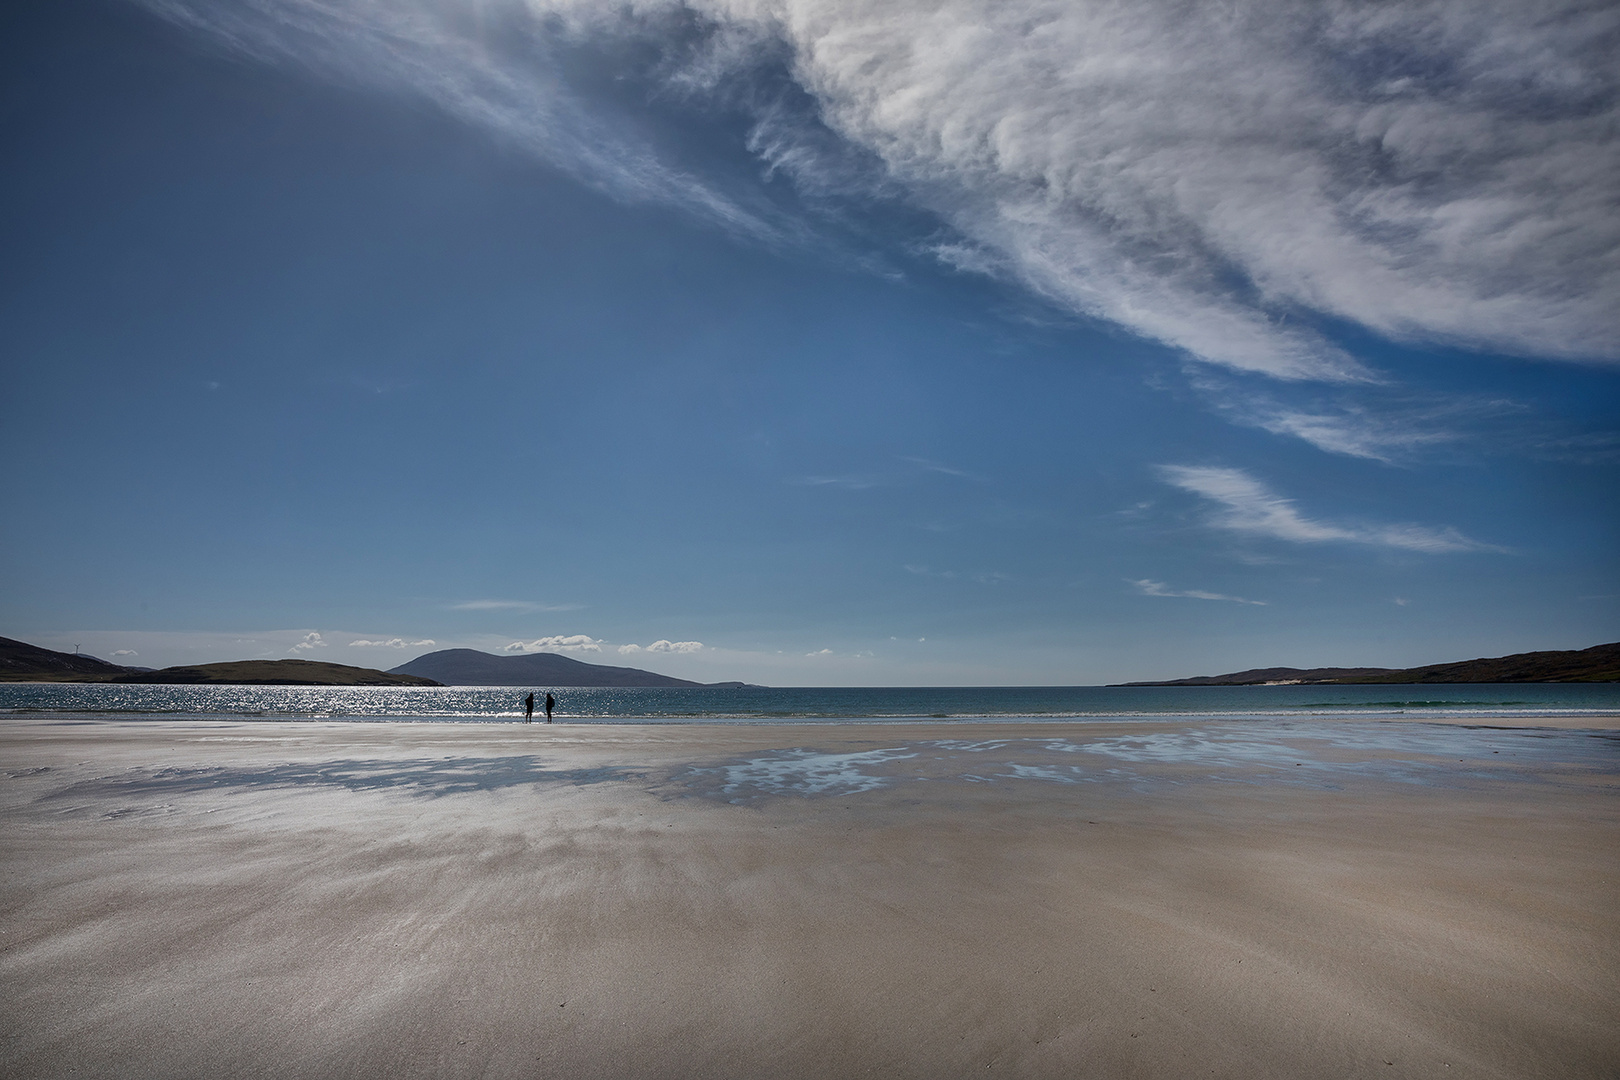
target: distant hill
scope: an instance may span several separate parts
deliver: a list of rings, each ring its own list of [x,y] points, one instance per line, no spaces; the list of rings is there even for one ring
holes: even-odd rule
[[[634,668],[591,664],[553,653],[540,652],[507,656],[499,656],[470,649],[448,649],[426,654],[392,669],[391,673],[423,676],[451,686],[602,687],[735,687],[745,685],[740,683],[705,684],[676,678]]]
[[[159,670],[120,666],[87,655],[61,653],[0,636],[0,681],[21,682],[101,682],[166,684],[357,685],[441,685],[432,679],[387,673],[378,670],[303,660],[252,660],[166,668]]]
[[[110,676],[120,676],[131,670],[88,655],[57,652],[12,639],[0,637],[0,681],[100,681]]]
[[[1338,682],[1346,679],[1388,675],[1398,670],[1382,668],[1332,668],[1300,669],[1285,667],[1275,667],[1249,670],[1214,676],[1205,676],[1163,681],[1135,682],[1115,685],[1128,686],[1182,686],[1261,685],[1277,683],[1306,683],[1313,684]]]
[[[1229,674],[1164,681],[1119,684],[1126,686],[1193,686],[1287,684],[1311,685],[1575,682],[1620,682],[1620,642],[1580,650],[1535,652],[1402,669],[1358,668],[1324,668],[1310,669],[1276,668],[1253,669]]]
[[[443,685],[430,679],[332,663],[294,659],[278,660],[251,660],[172,667],[154,671],[121,673],[116,677],[98,680],[118,683],[175,684],[319,685],[328,686],[429,686]]]

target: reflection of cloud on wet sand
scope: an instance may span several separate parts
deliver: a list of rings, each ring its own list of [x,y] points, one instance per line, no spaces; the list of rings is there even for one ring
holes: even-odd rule
[[[1063,736],[968,740],[924,740],[842,751],[803,746],[758,750],[735,759],[692,763],[556,767],[533,755],[389,759],[346,758],[327,762],[143,768],[71,782],[37,798],[36,803],[80,810],[117,806],[110,816],[139,813],[187,796],[285,792],[378,792],[430,799],[481,792],[630,783],[649,791],[743,804],[782,798],[838,798],[919,782],[1161,785],[1199,783],[1282,784],[1332,789],[1359,782],[1394,782],[1456,787],[1487,779],[1531,780],[1550,770],[1591,775],[1620,775],[1620,734],[1609,732],[1490,729],[1399,723],[1272,723],[1176,725],[1083,737]]]
[[[1527,778],[1532,767],[1558,766],[1611,773],[1620,772],[1620,738],[1608,732],[1550,732],[1401,724],[1355,725],[1226,724],[1102,736],[1093,739],[1023,738],[972,741],[934,740],[860,752],[832,753],[802,747],[772,751],[738,761],[692,767],[683,777],[686,788],[697,795],[740,803],[775,797],[844,796],[916,781],[1087,783],[1174,783],[1197,782],[1281,783],[1331,788],[1356,780],[1451,785],[1487,778]]]
[[[80,781],[44,797],[51,800],[138,796],[174,796],[213,792],[310,788],[345,789],[351,791],[395,791],[415,796],[436,797],[528,785],[549,784],[581,785],[642,779],[642,773],[623,767],[549,769],[532,756],[426,760],[343,760],[314,764],[286,764],[257,768],[206,767],[133,770],[125,775]]]

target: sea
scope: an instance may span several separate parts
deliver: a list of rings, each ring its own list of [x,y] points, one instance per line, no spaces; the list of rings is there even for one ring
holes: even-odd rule
[[[1445,684],[1415,685],[1195,687],[572,688],[535,686],[539,698],[549,689],[556,698],[558,723],[810,723],[952,721],[1262,720],[1313,717],[1349,720],[1414,719],[1534,722],[1537,717],[1562,719],[1620,715],[1620,684]],[[508,723],[523,720],[524,687],[358,687],[0,683],[0,717],[247,721],[465,722]]]

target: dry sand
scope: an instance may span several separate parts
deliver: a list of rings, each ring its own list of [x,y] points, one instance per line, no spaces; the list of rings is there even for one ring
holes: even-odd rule
[[[962,1077],[1616,1077],[1620,1068],[1620,747],[1613,732],[1500,730],[1399,725],[1011,724],[634,726],[36,721],[0,719],[0,1075],[7,1077]]]

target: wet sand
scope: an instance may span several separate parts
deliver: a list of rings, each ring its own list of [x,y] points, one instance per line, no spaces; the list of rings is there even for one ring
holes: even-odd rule
[[[0,1076],[535,1077],[1131,1077],[1615,1077],[1620,1061],[1620,723],[1609,717],[1578,729],[1369,724],[1179,723],[642,726],[39,721],[1,718],[0,736]]]

